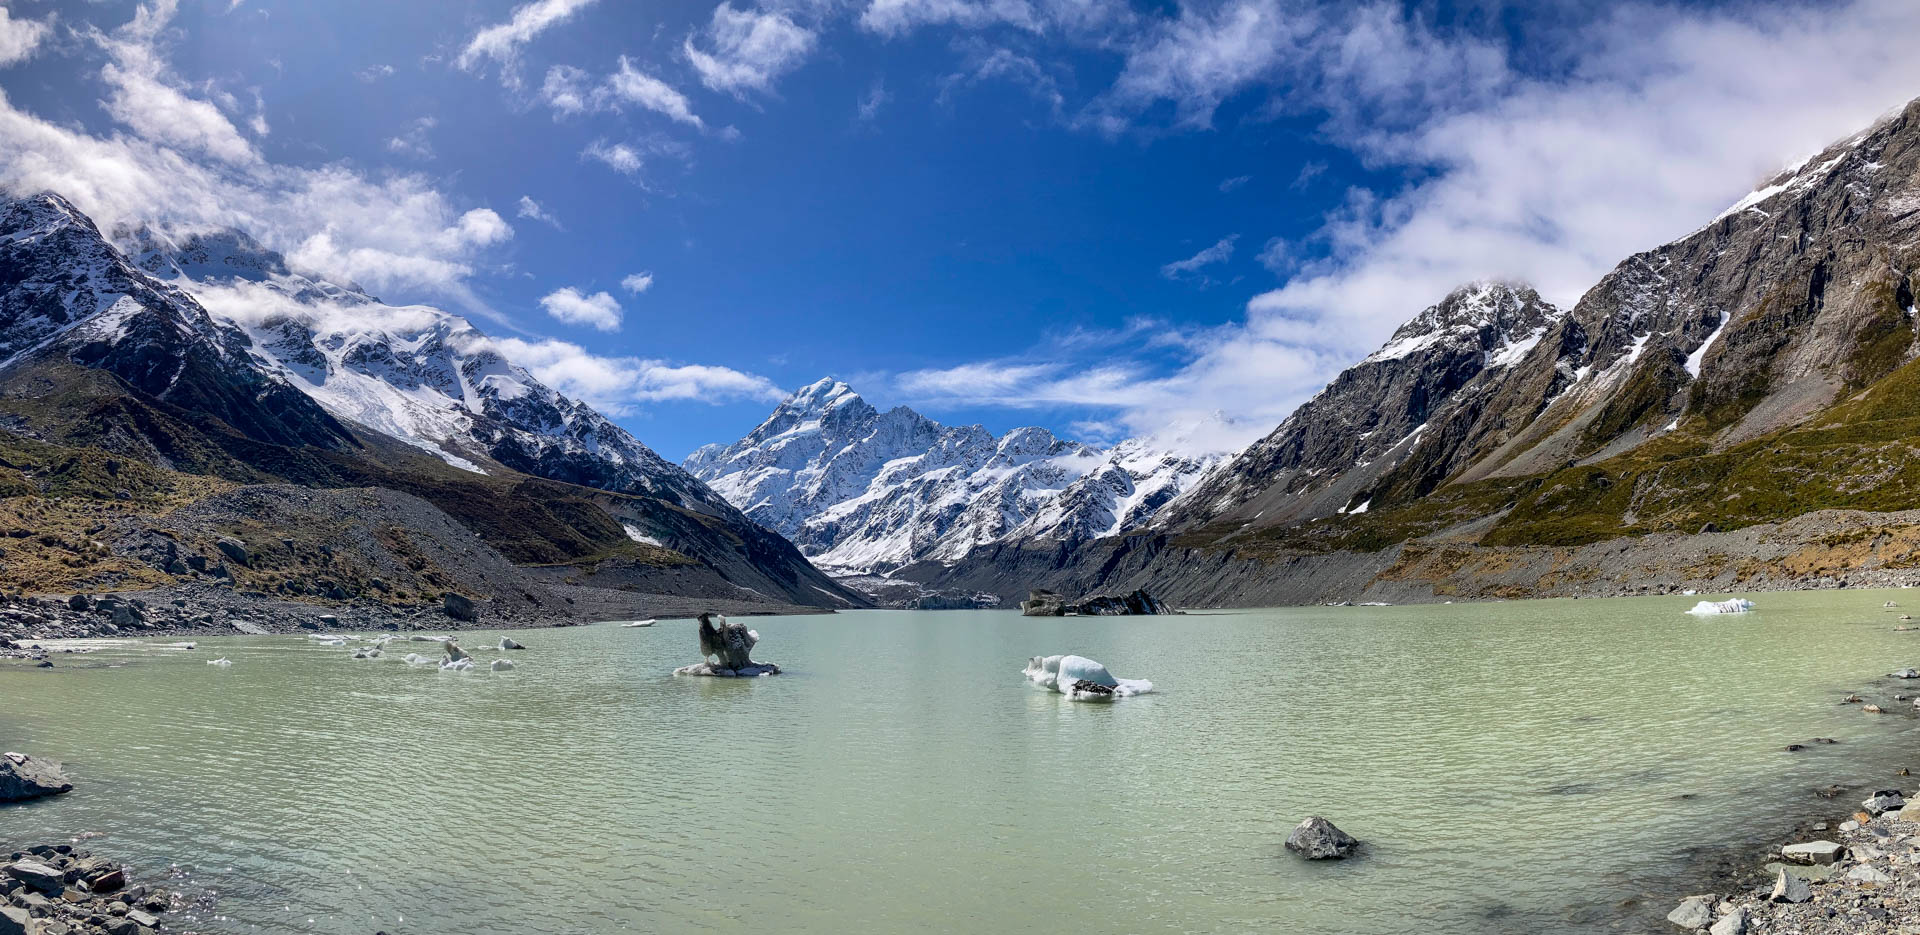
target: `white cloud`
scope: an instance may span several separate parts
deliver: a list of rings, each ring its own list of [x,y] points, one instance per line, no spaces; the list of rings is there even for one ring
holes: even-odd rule
[[[434,152],[427,134],[438,124],[433,116],[423,116],[412,123],[406,131],[389,139],[386,144],[387,151],[424,160],[434,159]]]
[[[705,129],[705,122],[693,112],[690,100],[681,92],[660,79],[637,68],[625,55],[618,57],[617,68],[602,82],[592,85],[588,73],[574,66],[557,65],[550,68],[543,82],[540,96],[553,109],[564,114],[576,114],[599,110],[621,110],[627,105],[635,105],[699,129]]]
[[[920,26],[951,25],[963,28],[978,28],[993,24],[1005,24],[1036,32],[1042,28],[1040,16],[1026,0],[872,0],[860,16],[860,25],[870,31],[890,36],[898,36]]]
[[[376,64],[356,72],[356,77],[363,82],[372,83],[395,74],[395,68],[389,64]]]
[[[1225,262],[1231,258],[1238,234],[1225,237],[1185,259],[1168,263],[1161,267],[1160,274],[1169,279],[1178,279],[1184,276],[1196,273],[1207,266]]]
[[[621,173],[630,175],[638,172],[644,164],[641,154],[635,148],[623,143],[608,144],[603,140],[595,140],[581,154],[583,158],[590,158],[603,163]]]
[[[634,404],[673,401],[702,401],[715,404],[745,400],[777,401],[786,395],[767,378],[722,366],[672,363],[655,359],[597,356],[572,343],[551,339],[536,341],[508,338],[492,340],[495,347],[507,358],[524,367],[549,386],[605,412],[618,415],[631,412]]]
[[[626,276],[621,281],[622,288],[636,295],[647,292],[654,284],[654,275],[650,272],[641,272]]]
[[[557,230],[565,230],[560,221],[529,196],[522,195],[518,202],[516,216],[546,223]]]
[[[553,318],[569,324],[590,326],[602,331],[617,331],[621,324],[623,312],[618,302],[609,293],[602,291],[587,295],[572,287],[563,287],[543,297],[539,302]]]
[[[310,167],[274,164],[232,144],[231,124],[198,134],[134,123],[132,134],[115,131],[101,137],[21,111],[0,91],[0,189],[14,194],[48,190],[64,194],[108,232],[147,222],[183,232],[228,227],[249,231],[267,247],[286,253],[292,262],[335,279],[353,281],[375,290],[417,291],[451,299],[470,311],[493,314],[467,287],[477,256],[511,236],[511,230],[492,210],[463,210],[419,174],[395,173],[372,178],[343,163]],[[155,45],[171,9],[164,4],[142,8],[131,23],[103,41],[116,64],[124,56],[130,74],[170,75]],[[169,101],[201,105],[187,112],[220,117],[216,107],[161,84]]]
[[[519,49],[546,30],[566,20],[596,0],[535,0],[515,8],[507,21],[484,28],[473,37],[456,59],[456,65],[464,70],[473,70],[489,59],[502,66],[502,78],[510,86],[519,86],[517,69]]]
[[[257,163],[261,157],[215,104],[189,96],[176,83],[157,43],[176,10],[178,0],[156,0],[155,4],[138,6],[133,19],[110,35],[92,29],[90,37],[108,53],[109,60],[99,74],[110,92],[103,104],[112,117],[146,139],[237,164]]]
[[[1026,87],[1033,96],[1047,105],[1056,117],[1063,111],[1065,99],[1054,76],[1036,59],[1008,48],[969,43],[966,70],[950,74],[941,79],[938,101],[949,104],[957,88],[996,80],[1005,81]]]
[[[1313,17],[1286,6],[1282,0],[1232,0],[1211,9],[1183,4],[1177,17],[1160,21],[1133,42],[1121,71],[1110,90],[1088,111],[1089,124],[1113,132],[1124,129],[1131,117],[1161,101],[1173,102],[1177,124],[1191,128],[1210,128],[1214,112],[1223,100],[1273,74],[1281,65],[1299,59],[1301,46],[1319,25]]]
[[[881,110],[890,99],[883,80],[876,78],[866,94],[862,95],[857,102],[857,119],[868,124],[877,118]]]
[[[630,102],[696,128],[705,128],[702,119],[693,113],[687,97],[661,80],[636,69],[625,55],[618,59],[618,69],[608,78],[607,86],[615,100]]]
[[[1251,179],[1252,175],[1241,175],[1225,179],[1219,183],[1218,188],[1222,193],[1229,193],[1247,184]]]
[[[7,7],[0,6],[0,68],[27,60],[34,54],[41,42],[51,30],[52,16],[44,20],[16,19],[12,18]]]
[[[736,10],[729,1],[716,6],[704,35],[708,49],[702,49],[692,36],[684,42],[683,51],[707,88],[743,97],[748,91],[771,92],[774,79],[799,66],[816,46],[817,34],[791,20],[784,11]]]

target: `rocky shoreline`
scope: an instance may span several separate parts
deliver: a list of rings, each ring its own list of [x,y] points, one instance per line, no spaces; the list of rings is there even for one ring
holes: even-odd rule
[[[0,872],[0,935],[148,935],[161,929],[161,916],[185,907],[182,895],[160,887],[134,883],[130,866],[64,844],[46,844],[13,851]]]
[[[687,617],[709,609],[737,616],[832,613],[820,608],[614,591],[599,588],[563,587],[568,613],[533,613],[452,596],[437,604],[400,606],[369,602],[328,605],[299,603],[217,587],[192,585],[170,589],[70,595],[33,595],[0,591],[0,658],[39,658],[45,654],[33,644],[55,640],[170,636],[201,637],[334,631],[447,632],[478,629],[522,629],[572,626],[604,620]]]

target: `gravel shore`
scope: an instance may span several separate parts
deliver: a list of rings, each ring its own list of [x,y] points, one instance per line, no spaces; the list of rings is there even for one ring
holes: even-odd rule
[[[134,882],[132,868],[67,844],[35,846],[13,852],[0,872],[0,935],[147,935],[161,929],[161,916],[183,907],[179,895],[160,888]]]

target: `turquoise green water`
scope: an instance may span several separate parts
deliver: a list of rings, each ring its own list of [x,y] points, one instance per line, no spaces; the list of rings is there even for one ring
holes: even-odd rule
[[[691,622],[524,632],[515,672],[446,674],[397,661],[414,643],[373,662],[292,636],[203,640],[193,653],[126,645],[66,658],[55,672],[0,664],[0,746],[65,760],[79,789],[53,801],[0,811],[0,846],[106,832],[95,848],[134,860],[148,879],[176,860],[220,895],[214,912],[175,925],[207,931],[360,933],[1021,931],[1413,933],[1609,931],[1663,915],[1688,878],[1688,846],[1762,836],[1826,808],[1809,790],[1824,783],[1882,782],[1914,746],[1916,721],[1834,703],[1852,689],[1894,704],[1884,672],[1920,661],[1920,633],[1899,633],[1881,602],[1920,592],[1757,594],[1757,614],[1690,618],[1691,598],[1250,611],[1177,617],[1032,620],[997,612],[872,612],[752,621],[784,675],[750,682],[670,677],[670,668],[698,660]],[[1091,656],[1159,691],[1108,705],[1073,704],[1022,681],[1027,656],[1066,652]],[[1307,865],[1282,851],[1288,829],[1308,814],[1324,814],[1372,846],[1361,860]],[[1842,743],[1789,754],[1781,746],[1823,735]]]

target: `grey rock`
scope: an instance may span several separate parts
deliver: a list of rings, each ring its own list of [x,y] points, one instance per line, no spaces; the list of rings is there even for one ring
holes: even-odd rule
[[[24,909],[0,903],[0,935],[31,935],[32,916]]]
[[[1833,841],[1821,840],[1784,846],[1781,850],[1782,857],[1786,860],[1802,864],[1833,864],[1846,852],[1845,846]]]
[[[216,541],[216,545],[223,554],[234,563],[245,566],[250,564],[250,553],[245,544],[239,539],[229,536],[223,536]]]
[[[1905,803],[1902,793],[1898,790],[1880,790],[1862,803],[1862,808],[1871,814],[1877,816],[1890,811],[1897,811],[1902,809]]]
[[[1717,895],[1697,895],[1686,898],[1667,917],[1668,921],[1684,929],[1695,930],[1706,929],[1712,921],[1712,907],[1719,900]]]
[[[1292,830],[1285,842],[1285,848],[1309,860],[1328,859],[1343,859],[1352,855],[1357,851],[1361,842],[1342,831],[1325,818],[1314,816],[1303,821]]]
[[[1055,592],[1043,589],[1036,589],[1029,592],[1029,598],[1020,604],[1022,615],[1030,617],[1055,617],[1064,616],[1067,608],[1065,600]]]
[[[13,752],[0,753],[0,802],[16,802],[64,793],[71,790],[72,786],[57,765],[43,759]]]
[[[1810,900],[1812,896],[1810,884],[1804,879],[1782,869],[1776,878],[1775,884],[1769,898],[1772,902],[1801,903]]]
[[[59,893],[64,887],[64,876],[61,871],[44,863],[32,860],[20,860],[6,866],[5,871],[7,875],[43,893]]]
[[[1711,926],[1709,930],[1710,935],[1746,935],[1749,923],[1749,912],[1744,908],[1734,908]]]
[[[460,621],[472,622],[478,620],[478,610],[472,601],[464,596],[453,592],[447,592],[443,597],[442,609],[447,616]]]

